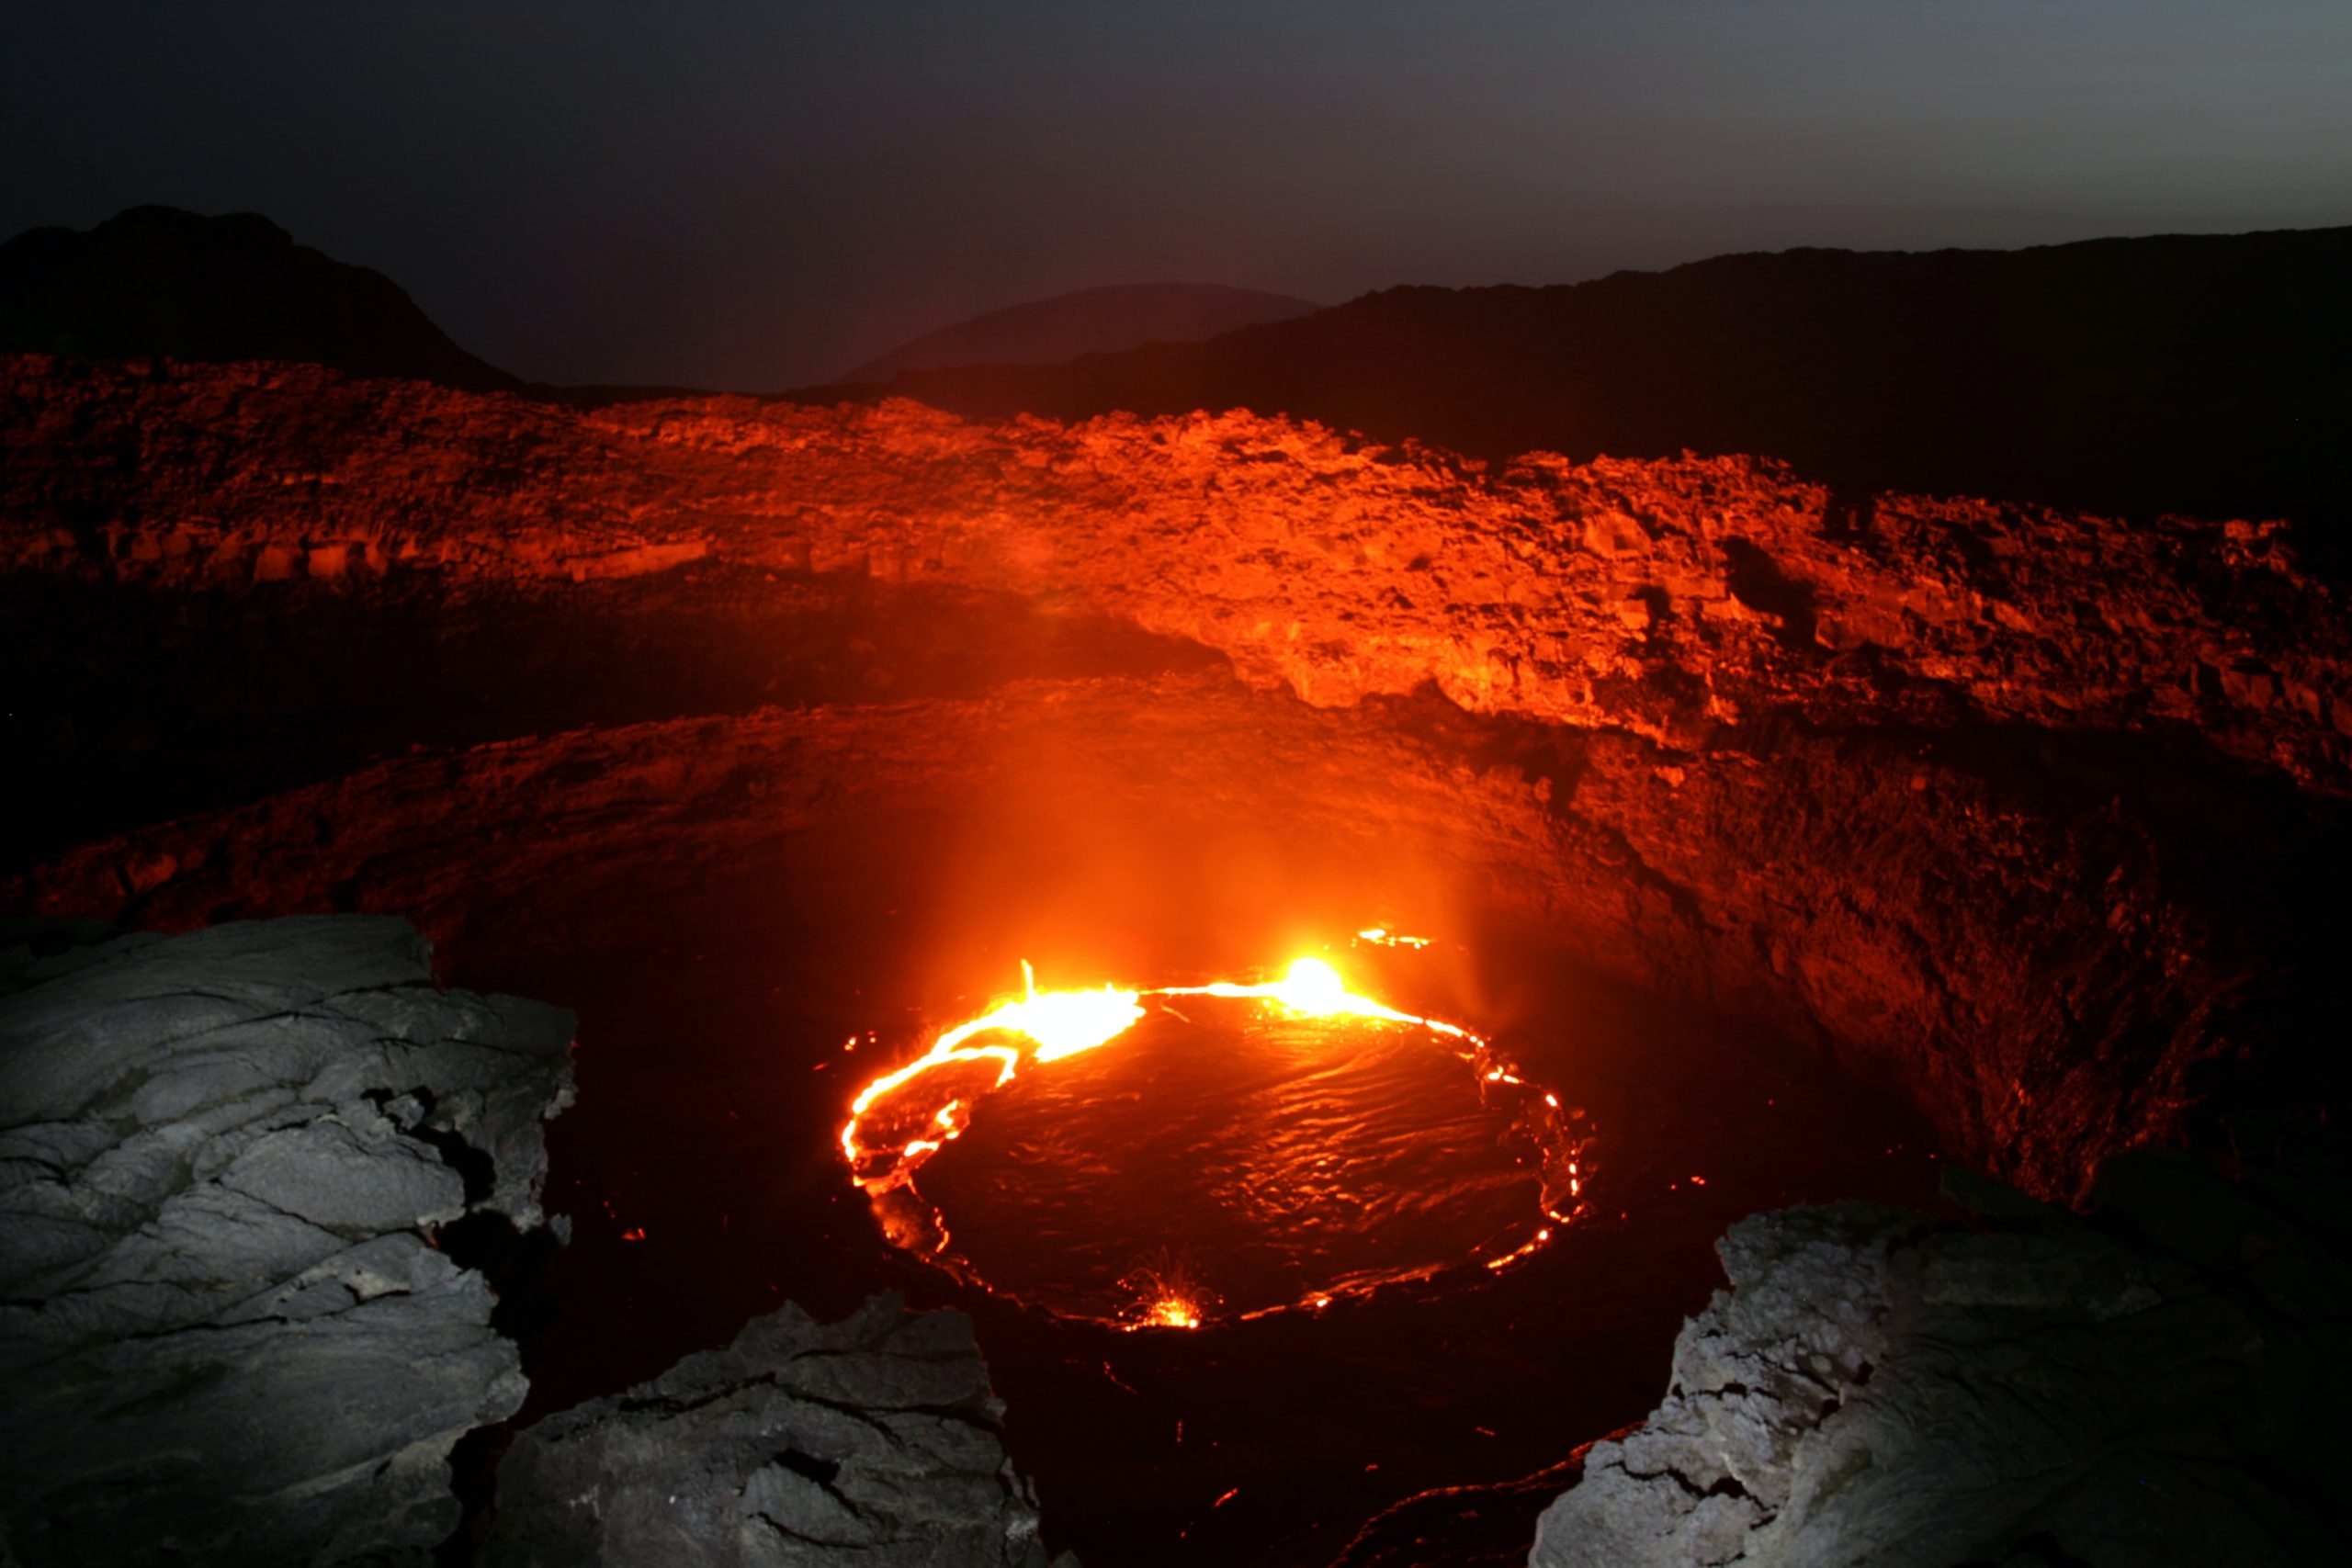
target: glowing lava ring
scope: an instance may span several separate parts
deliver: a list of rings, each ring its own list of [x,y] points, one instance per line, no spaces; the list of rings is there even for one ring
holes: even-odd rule
[[[1035,1067],[1074,1058],[1127,1038],[1156,1011],[1193,1023],[1172,1002],[1195,997],[1251,1005],[1269,1029],[1329,1028],[1385,1030],[1386,1050],[1404,1050],[1396,1030],[1417,1032],[1471,1066],[1480,1107],[1498,1093],[1513,1096],[1520,1108],[1511,1123],[1536,1154],[1533,1171],[1518,1170],[1512,1180],[1534,1179],[1542,1213],[1518,1226],[1525,1240],[1484,1235],[1464,1258],[1378,1277],[1353,1275],[1238,1314],[1328,1305],[1336,1293],[1356,1293],[1395,1278],[1421,1278],[1452,1267],[1505,1268],[1540,1249],[1580,1208],[1583,1147],[1557,1095],[1529,1084],[1485,1037],[1457,1024],[1399,1010],[1353,990],[1329,962],[1310,957],[1295,960],[1278,980],[1156,987],[1040,991],[1025,961],[1023,994],[939,1034],[922,1054],[864,1085],[840,1134],[840,1151],[892,1242],[977,1283],[994,1289],[982,1271],[950,1251],[945,1216],[914,1191],[915,1172],[970,1128],[975,1102]],[[1128,1327],[1197,1327],[1218,1303],[1177,1264],[1137,1268],[1121,1286],[1128,1300],[1117,1322]],[[1414,942],[1367,931],[1363,938],[1400,945]]]

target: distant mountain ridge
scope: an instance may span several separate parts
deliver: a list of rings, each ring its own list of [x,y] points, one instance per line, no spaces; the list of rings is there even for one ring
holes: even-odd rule
[[[786,393],[800,402],[904,395],[968,417],[1148,415],[1240,408],[1316,421],[1386,443],[1410,438],[1492,460],[1545,448],[1577,458],[1744,453],[1774,457],[1857,499],[1893,489],[2140,515],[2164,512],[2326,521],[2306,547],[2341,549],[2333,573],[2352,577],[2352,227],[2226,235],[2106,239],[2018,251],[1856,252],[1815,249],[1739,254],[1568,286],[1385,289],[1333,308],[1216,286],[1146,285],[1091,290],[1001,310],[920,339],[859,368],[862,380]],[[151,206],[81,231],[38,228],[0,245],[0,349],[107,357],[288,360],[589,406],[689,392],[681,388],[530,386],[464,351],[382,274],[334,261],[253,213],[213,218]],[[1012,353],[1063,355],[1059,362],[912,364],[912,360]],[[1251,315],[1250,324],[1190,342],[1222,312]],[[1144,330],[1156,340],[1117,351],[1081,346]]]
[[[387,276],[296,243],[288,232],[257,213],[205,216],[160,205],[130,209],[86,231],[37,227],[0,244],[0,352],[39,352],[106,358],[153,356],[199,361],[281,360],[319,363],[357,375],[410,378],[469,390],[519,389],[520,380],[462,349]]]
[[[1324,308],[1314,302],[1285,295],[1217,285],[1161,282],[1095,288],[1003,308],[918,337],[853,369],[840,378],[844,383],[886,382],[904,370],[962,366],[1055,364],[1095,353],[1115,353],[1154,343],[1189,343],[1253,325],[1292,319]]]
[[[2352,227],[2229,235],[2109,239],[2017,251],[1855,252],[1816,249],[1734,255],[1563,287],[1386,289],[1322,311],[1196,344],[1159,344],[1058,366],[915,369],[899,374],[888,389],[969,417],[1160,414],[1240,407],[1308,419],[1389,442],[1409,437],[1487,458],[1547,448],[1577,458],[1741,453],[1769,455],[1857,494],[1892,488],[2137,513],[2171,510],[2213,516],[2352,516]]]

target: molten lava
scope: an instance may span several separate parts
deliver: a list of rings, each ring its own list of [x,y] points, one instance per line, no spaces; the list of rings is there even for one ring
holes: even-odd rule
[[[1359,1017],[1415,1025],[1484,1047],[1486,1041],[1455,1024],[1398,1011],[1350,990],[1336,969],[1323,960],[1302,956],[1277,981],[1251,984],[1221,981],[1200,987],[1171,987],[1143,992],[1104,986],[1102,989],[1038,993],[1032,964],[1022,962],[1025,996],[944,1032],[921,1057],[870,1082],[856,1096],[840,1144],[861,1188],[873,1196],[905,1184],[922,1160],[961,1134],[968,1100],[953,1097],[934,1111],[922,1134],[893,1147],[869,1145],[860,1138],[862,1121],[876,1103],[904,1086],[961,1064],[995,1063],[991,1089],[1012,1080],[1024,1060],[1043,1065],[1096,1048],[1124,1033],[1146,1016],[1142,997],[1206,996],[1223,998],[1267,1000],[1295,1016],[1307,1018]],[[1031,1043],[967,1045],[967,1042],[995,1032],[1019,1036]],[[1499,1068],[1487,1069],[1490,1080],[1521,1081]]]
[[[1182,1298],[1164,1297],[1150,1303],[1141,1325],[1189,1329],[1199,1327],[1203,1321],[1195,1306]]]
[[[1260,1006],[1253,1011],[1306,1055],[1290,1057],[1319,1073],[1354,1074],[1365,1050],[1377,1056],[1409,1048],[1410,1039],[1396,1030],[1418,1030],[1470,1066],[1478,1100],[1499,1086],[1526,1083],[1484,1038],[1461,1025],[1401,1010],[1354,990],[1330,962],[1301,956],[1274,979],[1152,987],[1040,991],[1025,961],[1023,994],[939,1034],[921,1055],[865,1083],[854,1098],[839,1144],[855,1183],[867,1194],[891,1240],[963,1276],[977,1276],[967,1261],[949,1254],[946,1219],[913,1191],[915,1171],[969,1128],[973,1104],[1031,1068],[1067,1060],[1119,1040],[1156,1013],[1176,1021],[1154,1025],[1153,1033],[1192,1029],[1193,1018],[1171,1004],[1190,997]],[[1529,1095],[1512,1124],[1533,1147],[1543,1227],[1520,1246],[1485,1230],[1462,1244],[1489,1270],[1532,1255],[1576,1211],[1582,1184],[1577,1142],[1568,1135],[1556,1094]],[[1120,1281],[1126,1301],[1122,1327],[1195,1328],[1206,1321],[1220,1297],[1165,1268]],[[1427,1277],[1434,1269],[1422,1266],[1321,1279],[1306,1294],[1284,1293],[1238,1314],[1248,1318],[1285,1306],[1328,1307],[1334,1291],[1358,1292],[1390,1279]],[[1215,1072],[1225,1052],[1204,1056],[1189,1054],[1200,1071]],[[1070,1156],[1046,1155],[1055,1168]],[[1392,1043],[1373,1048],[1384,1029]],[[1519,1182],[1532,1179],[1521,1160]],[[1402,938],[1394,946],[1424,945]]]

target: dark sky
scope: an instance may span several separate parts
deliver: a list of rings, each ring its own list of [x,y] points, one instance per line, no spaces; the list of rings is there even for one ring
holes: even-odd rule
[[[2109,234],[2352,223],[2352,4],[2334,0],[1551,0],[1547,3],[840,0],[836,3],[238,5],[24,2],[0,8],[0,232],[48,222],[83,227],[137,202],[268,213],[309,244],[389,273],[468,347],[529,378],[774,389],[820,378],[915,333],[1003,304],[1107,282],[1221,281],[1335,301],[1390,283],[1559,282],[1758,247],[2013,245]]]

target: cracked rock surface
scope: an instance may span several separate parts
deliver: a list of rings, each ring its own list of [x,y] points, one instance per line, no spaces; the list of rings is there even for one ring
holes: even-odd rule
[[[1469,712],[1631,734],[1687,752],[1723,732],[1792,718],[1820,729],[1988,723],[2087,732],[2165,727],[2239,762],[2339,796],[2352,790],[2352,650],[2338,588],[2303,565],[2298,528],[2278,520],[2166,518],[2144,524],[1965,497],[1883,494],[1843,501],[1777,462],[1746,456],[1578,463],[1540,450],[1492,466],[1419,446],[1373,446],[1315,425],[1251,414],[967,422],[908,401],[823,408],[719,397],[577,409],[284,365],[109,365],[24,355],[0,358],[0,577],[110,581],[177,593],[236,584],[267,601],[294,585],[437,580],[448,592],[648,576],[692,564],[998,590],[1111,616],[1224,653],[1246,680],[1329,707],[1431,685]]]
[[[559,1565],[591,1562],[729,1565],[851,1563],[876,1568],[1047,1568],[1033,1495],[1005,1456],[1000,1417],[968,1318],[956,1312],[914,1314],[888,1293],[842,1322],[820,1325],[793,1305],[750,1323],[726,1349],[692,1355],[650,1383],[549,1416],[518,1433],[498,1472],[495,1525],[481,1556],[484,1563]],[[1077,1568],[1067,1555],[1054,1568]]]
[[[458,1222],[528,1232],[542,1225],[543,1121],[570,1101],[571,1015],[532,1001],[438,990],[423,938],[395,918],[323,917],[231,924],[178,936],[127,935],[39,959],[24,947],[0,957],[0,1556],[22,1564],[215,1561],[245,1563],[423,1561],[459,1521],[447,1458],[458,1437],[517,1409],[526,1391],[516,1346],[492,1329],[490,1283],[442,1249]]]
[[[1955,1170],[1946,1190],[1980,1214],[1970,1227],[1859,1203],[1759,1214],[1735,1224],[1718,1246],[1731,1284],[1679,1337],[1670,1394],[1637,1431],[1592,1446],[1581,1481],[1543,1515],[1530,1562],[1536,1568],[1712,1564],[1907,1568],[2308,1563],[2352,1559],[2352,1509],[2340,1483],[2349,1453],[2339,1416],[2351,1391],[2352,1170],[2337,1153],[2304,1146],[2232,1181],[2190,1156],[2141,1151],[2109,1163],[2088,1220]]]

